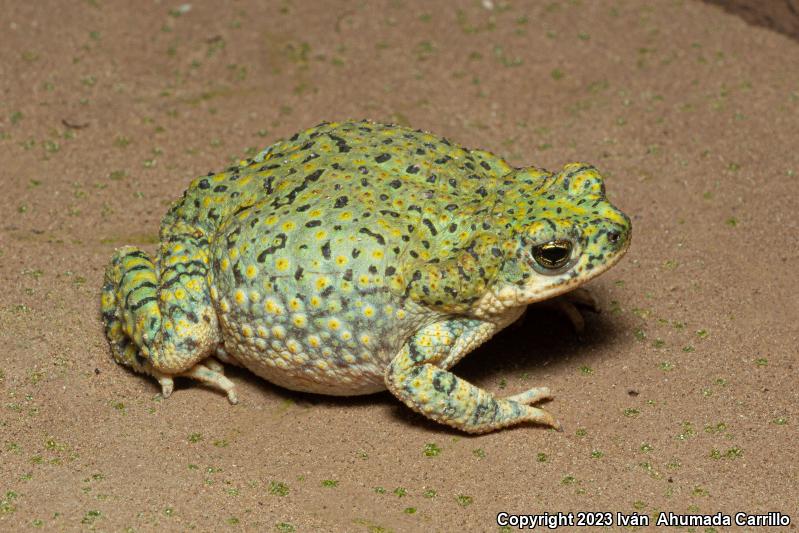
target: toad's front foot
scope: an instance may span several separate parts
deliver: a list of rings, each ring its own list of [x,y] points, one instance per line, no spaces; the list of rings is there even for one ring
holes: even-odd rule
[[[542,401],[552,399],[553,397],[548,387],[535,387],[521,393],[503,398],[506,401],[515,402],[524,405],[531,406]],[[561,423],[545,410],[539,408],[537,410],[544,414],[539,422],[552,428],[559,432],[563,431]]]
[[[600,313],[600,308],[598,302],[590,291],[580,287],[554,298],[533,304],[553,309],[567,317],[578,337],[582,335],[585,329],[585,320],[580,309],[586,309],[595,313]],[[515,324],[519,326],[523,325],[526,318],[526,312]]]
[[[550,390],[544,387],[535,388],[507,398],[497,398],[490,393],[471,384],[447,371],[432,364],[415,360],[407,345],[386,370],[386,387],[397,397],[414,410],[433,420],[467,432],[476,434],[485,433],[526,422],[532,422],[561,431],[561,424],[548,411],[529,405],[551,397]]]

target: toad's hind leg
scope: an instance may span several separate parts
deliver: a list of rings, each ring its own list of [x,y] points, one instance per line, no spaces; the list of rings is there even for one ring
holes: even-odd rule
[[[158,380],[164,397],[169,396],[173,388],[173,377],[180,376],[193,378],[225,392],[232,403],[236,402],[234,384],[213,366],[209,367],[199,363],[210,355],[219,342],[217,318],[212,306],[206,280],[208,260],[206,253],[207,243],[196,237],[189,235],[166,239],[160,250],[160,265],[156,265],[145,252],[134,247],[125,247],[116,251],[106,271],[101,300],[101,309],[106,332],[115,360],[137,371],[151,375]]]
[[[455,319],[426,327],[412,337],[403,347],[387,369],[385,378],[388,389],[412,409],[432,419],[470,433],[483,433],[529,421],[560,429],[560,424],[549,412],[528,405],[551,397],[548,388],[539,387],[505,398],[498,398],[458,377],[447,370],[464,355],[492,336],[497,327],[493,324],[471,319]]]

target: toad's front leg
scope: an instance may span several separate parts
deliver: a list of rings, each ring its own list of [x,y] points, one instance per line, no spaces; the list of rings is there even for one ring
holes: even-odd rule
[[[173,388],[173,378],[177,376],[189,377],[225,392],[232,403],[237,401],[233,382],[226,378],[213,363],[206,365],[202,363],[220,343],[216,314],[212,306],[206,281],[208,262],[206,253],[207,243],[190,234],[172,236],[161,248],[160,270],[145,252],[133,247],[123,247],[116,252],[106,272],[101,301],[102,317],[115,360],[137,371],[151,375],[158,380],[164,397],[169,397]]]
[[[387,388],[408,406],[429,418],[470,433],[483,433],[529,421],[560,429],[560,423],[548,412],[528,405],[551,397],[548,388],[535,388],[507,398],[498,398],[490,393],[471,384],[448,371],[461,357],[492,336],[497,329],[495,324],[472,319],[449,319],[429,326],[416,333],[403,347],[388,367],[385,376]]]

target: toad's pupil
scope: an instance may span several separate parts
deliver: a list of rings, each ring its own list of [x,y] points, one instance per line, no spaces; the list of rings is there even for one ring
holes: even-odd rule
[[[534,247],[533,252],[533,256],[537,263],[543,267],[549,269],[556,269],[561,267],[566,264],[570,256],[572,246],[569,241],[553,241]]]
[[[548,248],[541,251],[542,255],[546,261],[554,264],[560,262],[564,257],[566,253],[566,250],[562,248]]]

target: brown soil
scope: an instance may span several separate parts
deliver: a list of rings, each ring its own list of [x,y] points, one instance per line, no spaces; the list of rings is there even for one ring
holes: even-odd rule
[[[709,3],[719,5],[729,12],[740,16],[747,22],[765,27],[785,34],[799,41],[799,0],[704,0]]]
[[[799,45],[782,35],[752,26],[716,7],[692,1],[558,1],[529,4],[499,0],[432,5],[426,2],[254,2],[170,2],[49,1],[4,3],[0,55],[0,213],[0,530],[97,530],[428,531],[498,531],[495,514],[592,511],[702,513],[783,511],[799,521],[797,469],[799,303],[796,286],[799,259]],[[534,385],[549,385],[557,397],[546,406],[564,423],[565,433],[529,426],[478,437],[459,435],[412,414],[387,393],[354,400],[288,393],[244,372],[231,370],[241,402],[231,407],[220,393],[183,381],[169,400],[161,401],[154,380],[130,373],[112,361],[98,315],[98,290],[113,247],[134,243],[153,250],[160,217],[192,178],[321,121],[353,117],[405,123],[505,155],[514,163],[557,168],[572,160],[590,161],[603,170],[612,200],[632,216],[635,230],[631,251],[619,265],[591,285],[604,311],[588,317],[585,339],[577,340],[562,317],[533,309],[523,327],[508,330],[460,363],[456,372],[486,389],[509,395]]]

